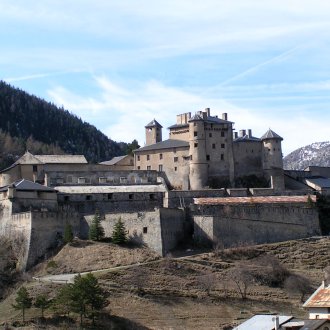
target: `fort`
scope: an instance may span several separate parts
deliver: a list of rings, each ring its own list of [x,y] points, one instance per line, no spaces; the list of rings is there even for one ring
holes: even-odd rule
[[[155,119],[145,126],[146,145],[134,151],[134,156],[123,156],[98,164],[88,164],[83,155],[34,155],[27,152],[10,167],[0,172],[0,234],[11,238],[13,242],[23,249],[19,267],[23,270],[28,269],[47,255],[48,251],[62,243],[65,225],[70,224],[76,237],[87,238],[90,224],[96,211],[100,213],[106,236],[110,237],[115,223],[120,218],[124,223],[130,239],[139,244],[145,244],[162,255],[166,255],[181,242],[188,241],[198,244],[221,244],[228,246],[242,242],[262,243],[307,237],[320,234],[320,228],[315,194],[328,194],[330,189],[329,183],[330,169],[314,167],[301,171],[283,171],[281,146],[282,138],[270,129],[260,138],[254,137],[251,129],[235,132],[227,114],[212,117],[208,108],[193,115],[189,113],[178,115],[176,123],[169,127],[169,139],[162,140],[162,127]]]

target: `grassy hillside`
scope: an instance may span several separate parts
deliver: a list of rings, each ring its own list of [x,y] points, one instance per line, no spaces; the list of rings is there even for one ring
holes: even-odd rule
[[[106,329],[111,327],[122,329],[228,329],[257,313],[278,313],[306,317],[307,313],[303,310],[299,292],[295,292],[282,285],[267,280],[274,275],[274,270],[280,269],[282,275],[296,274],[304,276],[310,280],[314,289],[319,285],[323,277],[323,271],[330,263],[330,237],[290,241],[274,244],[238,247],[224,250],[218,249],[214,251],[187,257],[155,258],[154,254],[146,249],[118,247],[108,243],[95,243],[77,242],[72,246],[66,246],[53,260],[51,268],[48,260],[28,275],[32,276],[53,273],[71,272],[72,273],[127,264],[132,266],[125,268],[113,268],[96,274],[103,289],[107,292],[109,303],[99,321],[99,328]],[[32,297],[43,291],[50,297],[54,296],[62,285],[53,283],[39,282],[31,279],[25,283]],[[246,300],[242,298],[233,279],[239,270],[247,268],[254,274],[253,279],[249,282]],[[5,321],[14,322],[19,320],[19,312],[13,310],[11,305],[15,297],[14,291],[7,299],[0,304],[0,324]],[[37,309],[32,309],[26,312],[27,318],[36,318],[40,313]],[[54,313],[50,309],[46,313],[46,320],[54,322]]]
[[[11,161],[22,154],[27,148],[36,153],[49,153],[56,152],[74,154],[84,154],[88,161],[93,162],[97,162],[110,159],[115,156],[124,154],[128,146],[124,143],[118,143],[111,140],[93,126],[83,121],[68,111],[57,107],[53,104],[11,86],[0,80],[0,145],[2,145],[0,152],[0,168],[5,167]]]

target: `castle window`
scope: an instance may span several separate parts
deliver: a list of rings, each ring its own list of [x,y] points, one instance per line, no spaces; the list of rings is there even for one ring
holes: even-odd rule
[[[215,149],[216,147],[215,143],[212,144],[212,149]]]
[[[174,171],[177,171],[177,167],[174,167]]]
[[[159,157],[160,160],[164,159],[163,158],[163,154],[160,154]]]
[[[129,196],[129,200],[133,200],[134,195],[133,194],[129,194],[128,198]]]
[[[210,159],[210,155],[206,155],[206,160],[209,161]]]
[[[137,156],[137,161],[140,161],[140,155]]]
[[[37,172],[37,165],[33,165],[33,172]]]
[[[84,177],[79,177],[78,180],[78,184],[82,184],[86,183],[86,178]]]
[[[151,160],[150,159],[150,155],[147,155],[147,161]]]
[[[148,230],[148,228],[147,227],[143,227],[143,233],[146,234],[147,234]]]
[[[67,177],[67,181],[68,183],[72,183],[73,179],[73,176],[72,175],[68,175]]]
[[[193,158],[191,154],[190,156],[190,160],[194,159]]]
[[[69,201],[69,196],[64,196],[64,201]]]
[[[64,179],[62,178],[57,178],[56,180],[56,184],[57,183],[61,184],[64,183]]]
[[[225,148],[225,144],[221,144],[221,147],[222,149]]]
[[[198,147],[198,143],[194,143],[194,147],[197,148]]]
[[[221,154],[221,160],[224,160],[224,154]]]
[[[140,166],[138,166],[137,169],[140,170]]]
[[[151,170],[151,166],[147,166],[147,170]]]
[[[159,167],[159,172],[162,172],[163,170],[163,165],[160,164]]]
[[[223,131],[221,131],[221,137],[224,137],[225,136],[225,132]]]
[[[194,122],[194,126],[197,126],[197,124],[198,123]]]
[[[90,195],[86,195],[86,200],[88,201],[92,200],[92,196]]]
[[[99,183],[106,183],[107,180],[106,177],[99,177]]]
[[[156,198],[155,199],[155,194],[149,194],[149,199],[151,200],[155,200]]]
[[[209,133],[209,137],[212,137],[212,133]]]
[[[120,183],[121,183],[124,184],[122,183],[127,183],[127,178],[125,177],[120,177]]]
[[[178,162],[178,157],[174,157],[174,162]]]
[[[197,131],[194,131],[194,137],[197,137],[198,134]]]
[[[110,200],[113,198],[113,193],[108,193],[107,195],[107,199]]]

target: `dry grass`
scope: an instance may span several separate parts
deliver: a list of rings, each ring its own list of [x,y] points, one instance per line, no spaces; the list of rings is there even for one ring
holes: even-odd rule
[[[106,310],[119,324],[130,324],[125,328],[140,329],[222,329],[227,326],[238,324],[257,313],[278,313],[300,317],[306,317],[306,312],[302,309],[299,295],[293,296],[281,288],[276,288],[255,282],[249,288],[246,300],[242,300],[229,276],[230,272],[235,266],[247,264],[258,273],[261,269],[267,271],[263,257],[270,255],[275,257],[288,269],[311,279],[315,287],[320,284],[323,269],[330,264],[330,238],[313,239],[293,241],[217,251],[178,259],[164,258],[156,262],[119,270],[102,272],[98,275],[101,286],[110,293],[110,303]],[[153,260],[157,256],[147,248],[135,249],[123,248],[106,243],[95,243],[89,244],[79,243],[81,246],[70,246],[65,248],[53,259],[58,265],[55,271],[61,273],[68,269],[74,272]],[[30,282],[30,291],[34,294],[45,291],[51,295],[56,293],[56,285]],[[6,301],[0,304],[0,324],[10,315],[11,309],[9,301],[13,301],[13,296]],[[215,280],[209,295],[201,285],[200,279],[206,276]],[[47,271],[44,264],[40,271]],[[17,319],[17,313],[12,316]]]

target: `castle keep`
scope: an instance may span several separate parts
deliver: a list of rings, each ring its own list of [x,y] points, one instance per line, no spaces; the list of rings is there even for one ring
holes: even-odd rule
[[[27,152],[10,167],[0,171],[0,234],[8,237],[23,248],[20,263],[21,269],[28,269],[47,254],[48,250],[60,244],[67,224],[72,226],[74,235],[84,239],[88,237],[89,226],[96,212],[100,213],[106,236],[110,237],[115,223],[120,217],[126,227],[130,240],[140,244],[145,244],[160,254],[165,255],[183,241],[207,244],[222,243],[227,247],[242,241],[260,243],[307,237],[320,234],[318,211],[313,205],[316,200],[314,192],[329,192],[324,187],[324,181],[309,177],[313,173],[330,173],[325,170],[312,168],[307,172],[283,172],[281,145],[282,138],[270,129],[260,138],[254,137],[251,130],[234,131],[233,124],[224,113],[221,118],[211,116],[209,108],[192,116],[188,113],[178,115],[176,124],[169,127],[169,139],[162,140],[162,127],[155,119],[145,126],[146,145],[134,151],[134,156],[123,156],[97,164],[88,164],[83,155],[34,155]],[[243,180],[250,177],[262,181],[263,186],[243,185]]]
[[[251,129],[234,132],[233,122],[229,121],[226,113],[222,114],[222,118],[210,115],[210,109],[206,107],[205,111],[199,111],[192,117],[190,112],[178,115],[176,123],[169,127],[169,139],[162,141],[162,127],[155,119],[145,126],[146,140],[146,145],[139,149],[135,150],[135,170],[154,170],[165,173],[169,183],[174,189],[195,190],[211,187],[235,186],[235,184],[240,178],[253,175],[257,177],[272,180],[272,186],[278,190],[284,190],[283,166],[281,144],[282,138],[270,129],[260,138],[254,137]]]

